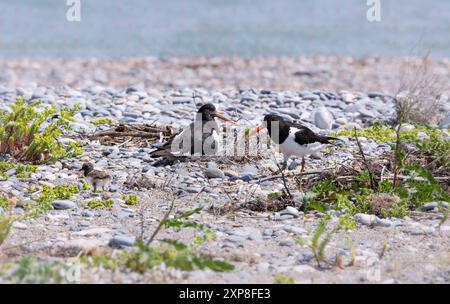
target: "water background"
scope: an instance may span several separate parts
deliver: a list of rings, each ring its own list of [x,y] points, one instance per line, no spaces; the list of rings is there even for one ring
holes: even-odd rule
[[[294,56],[307,54],[365,56],[400,56],[430,51],[434,57],[450,57],[450,0],[381,0],[381,22],[368,22],[366,18],[368,7],[365,0],[167,0],[163,1],[149,0],[81,0],[81,22],[68,22],[66,18],[67,5],[65,0],[0,0],[0,58],[25,57],[53,57],[73,58],[84,57],[169,56],[244,56],[248,57],[261,55]]]

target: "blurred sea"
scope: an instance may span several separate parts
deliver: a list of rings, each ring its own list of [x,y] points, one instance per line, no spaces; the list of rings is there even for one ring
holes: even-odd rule
[[[148,0],[81,0],[81,22],[68,22],[66,18],[67,5],[65,0],[0,0],[0,58],[23,57],[61,57],[66,58],[89,57],[166,56],[250,56],[264,55],[293,56],[309,54],[365,56],[400,56],[431,50],[431,55],[439,57],[450,57],[450,0],[381,0],[381,22],[370,22],[365,18],[368,7],[365,0],[168,0],[164,1]]]

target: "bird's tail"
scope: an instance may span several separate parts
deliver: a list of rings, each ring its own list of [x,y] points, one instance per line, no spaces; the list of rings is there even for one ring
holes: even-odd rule
[[[162,148],[158,148],[158,149],[151,152],[150,151],[150,156],[153,158],[166,157],[170,155],[171,155],[170,150],[165,147],[160,147]]]
[[[321,138],[320,142],[324,144],[336,144],[332,142],[329,141],[343,141],[340,139],[335,137],[325,136],[321,136]]]

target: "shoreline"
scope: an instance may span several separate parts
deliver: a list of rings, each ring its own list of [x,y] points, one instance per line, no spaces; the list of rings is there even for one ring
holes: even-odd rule
[[[165,59],[154,57],[143,57],[116,59],[98,59],[94,58],[73,60],[59,59],[20,59],[0,60],[0,87],[14,88],[21,87],[54,87],[67,86],[79,89],[84,89],[95,86],[118,89],[132,85],[140,88],[161,90],[187,88],[200,88],[208,90],[246,89],[250,88],[280,90],[325,89],[336,91],[345,90],[360,92],[378,92],[393,94],[398,90],[402,70],[420,62],[420,57],[368,57],[360,59],[344,56],[301,56],[299,57],[257,57],[253,58],[231,57],[177,57]],[[430,58],[428,61],[429,71],[448,81],[447,87],[450,87],[450,58]]]

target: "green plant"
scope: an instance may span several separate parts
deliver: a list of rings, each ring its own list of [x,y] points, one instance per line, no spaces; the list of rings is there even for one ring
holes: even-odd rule
[[[18,264],[14,264],[6,271],[5,278],[16,284],[51,284],[74,283],[74,281],[69,279],[73,273],[71,267],[64,262],[56,261],[41,261],[35,258],[29,257],[23,257],[19,259]]]
[[[321,265],[322,262],[326,262],[325,257],[325,249],[331,240],[332,237],[335,232],[340,229],[339,225],[327,232],[326,229],[329,221],[329,217],[323,217],[319,223],[313,236],[311,241],[307,241],[299,237],[294,237],[294,240],[298,243],[303,246],[307,246],[313,253],[316,261],[319,267],[323,267]]]
[[[39,204],[36,206],[30,205],[26,205],[23,207],[27,210],[31,210],[37,213],[37,214],[41,214],[47,211],[50,207],[52,202],[56,200],[61,200],[70,199],[74,194],[79,193],[79,188],[75,185],[59,185],[52,187],[45,185],[43,185],[41,196],[35,201]]]
[[[115,270],[119,268],[122,262],[121,257],[126,257],[123,254],[118,257],[112,257],[108,255],[84,255],[80,256],[80,263],[86,264],[91,267],[100,267],[100,266],[106,269],[115,271]]]
[[[404,181],[394,192],[403,200],[417,208],[421,207],[423,203],[435,201],[443,201],[450,202],[450,194],[443,189],[428,170],[420,166],[417,165],[413,166],[408,166],[405,168],[405,172],[410,178]]]
[[[11,230],[13,223],[17,221],[20,221],[32,218],[36,218],[38,214],[36,213],[29,213],[18,216],[11,214],[10,209],[11,209],[11,205],[6,199],[6,207],[4,204],[5,201],[2,198],[2,205],[0,211],[0,246],[1,246],[3,242],[7,239]]]
[[[111,199],[105,200],[104,202],[100,199],[96,199],[98,200],[92,200],[87,203],[87,207],[91,209],[99,209],[110,208],[114,203],[115,202]]]
[[[207,268],[219,272],[234,270],[234,266],[224,261],[214,259],[214,258],[201,254],[197,253],[196,246],[189,246],[181,242],[174,240],[165,240],[163,241],[167,246],[163,244],[155,246],[146,245],[141,242],[137,242],[137,250],[128,255],[127,260],[125,265],[135,271],[142,272],[146,270],[162,264],[166,265],[168,267],[180,269],[186,271],[192,271],[196,269],[203,269]]]
[[[25,99],[18,98],[15,104],[10,107],[10,112],[0,112],[0,154],[8,154],[18,160],[30,161],[35,162],[45,161],[49,158],[58,159],[66,157],[70,157],[81,152],[77,148],[77,144],[73,144],[65,147],[57,140],[63,132],[71,129],[70,122],[74,121],[74,114],[81,108],[76,104],[73,109],[66,107],[57,110],[56,106],[49,106],[41,107],[42,102],[41,100],[28,104]]]
[[[111,125],[115,124],[115,121],[113,119],[107,118],[97,118],[97,119],[90,120],[91,124],[97,125],[96,126],[104,124]]]
[[[137,242],[137,246],[136,250],[127,255],[125,266],[139,272],[143,272],[148,269],[150,269],[157,265],[164,264],[169,267],[190,271],[197,269],[203,269],[207,268],[216,271],[230,271],[234,269],[234,266],[224,261],[215,259],[209,256],[197,253],[198,247],[205,242],[215,237],[211,230],[207,229],[201,224],[195,221],[189,220],[189,217],[198,212],[202,209],[199,208],[185,212],[173,218],[168,218],[173,206],[173,202],[165,216],[160,222],[148,241],[145,243],[141,240]],[[171,239],[162,239],[157,246],[151,243],[162,228],[170,228],[178,230],[185,228],[192,228],[202,235],[196,235],[191,245],[185,244],[177,240]]]
[[[82,187],[82,189],[86,191],[89,190],[90,190],[91,187],[89,183],[87,182],[83,182]]]
[[[395,129],[386,125],[381,124],[377,124],[371,127],[361,130],[356,130],[356,136],[368,138],[380,143],[390,143],[393,148],[397,147],[401,149],[401,145],[396,145],[397,138],[396,134],[398,130],[399,137],[398,140],[403,143],[413,144],[417,149],[429,155],[432,159],[437,161],[440,165],[446,166],[450,166],[450,141],[444,137],[444,131],[424,125],[417,125],[412,129],[409,130]],[[330,136],[343,136],[352,137],[355,135],[355,131],[351,130],[343,130],[330,134]],[[401,151],[397,151],[399,154]]]
[[[36,173],[38,168],[37,166],[33,165],[24,165],[20,163],[7,162],[1,161],[0,164],[0,177],[5,178],[3,179],[8,179],[8,175],[7,172],[12,169],[15,169],[15,173],[16,177],[21,178],[30,178],[32,173]]]
[[[283,274],[282,274],[275,276],[275,280],[274,283],[277,284],[295,284],[295,279],[291,277],[289,277]]]
[[[373,140],[377,142],[384,143],[396,140],[395,139],[395,134],[394,129],[385,124],[377,123],[372,126],[372,127],[361,130],[356,130],[357,137],[362,137]],[[341,130],[337,132],[331,133],[330,132],[330,136],[337,137],[341,136],[354,137],[355,133],[355,130]]]
[[[16,171],[17,169],[16,176],[19,178],[30,178],[32,173],[36,173],[38,167],[33,165],[23,165],[19,163],[17,166]]]
[[[352,231],[356,229],[356,221],[351,217],[349,213],[348,213],[343,216],[339,218],[339,225],[343,230],[348,231]]]
[[[335,209],[352,215],[358,213],[365,213],[369,210],[367,202],[367,198],[373,191],[366,185],[364,180],[360,180],[356,179],[356,182],[347,184],[339,184],[331,180],[320,182],[309,188],[306,193],[306,200],[305,204],[306,208],[317,210],[323,213],[331,206]]]
[[[4,241],[8,238],[13,222],[14,224],[15,218],[12,216],[8,215],[4,212],[1,212],[0,210],[0,246],[2,245]]]
[[[132,194],[131,194],[127,196],[123,196],[122,198],[125,202],[125,204],[131,206],[141,204],[136,195]]]

